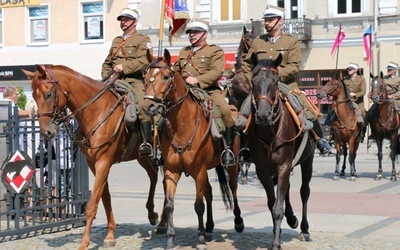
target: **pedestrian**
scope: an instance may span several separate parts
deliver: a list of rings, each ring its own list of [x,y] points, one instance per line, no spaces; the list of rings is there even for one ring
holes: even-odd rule
[[[222,91],[218,83],[224,72],[225,66],[224,52],[220,46],[213,44],[208,44],[207,41],[209,27],[206,21],[198,19],[193,19],[188,25],[186,32],[188,35],[190,45],[184,47],[180,50],[179,55],[175,64],[175,68],[181,75],[187,84],[201,88],[207,92],[221,112],[222,118],[226,128],[224,135],[227,146],[223,151],[221,155],[221,164],[224,166],[231,166],[235,164],[234,155],[232,150],[235,120],[232,115],[231,107],[223,96]]]
[[[136,28],[139,20],[139,13],[135,10],[127,8],[123,8],[117,19],[120,23],[120,27],[123,32],[123,34],[114,38],[108,54],[102,66],[102,78],[105,79],[109,76],[112,71],[120,74],[119,79],[128,82],[132,87],[137,99],[137,110],[139,110],[139,120],[143,136],[143,142],[139,148],[139,155],[142,157],[152,157],[152,125],[151,118],[141,109],[144,93],[144,82],[143,71],[148,67],[150,63],[146,56],[148,49],[152,55],[152,46],[150,38],[146,35],[138,33]]]
[[[358,69],[358,64],[350,62],[347,68],[348,74],[344,79],[344,83],[348,91],[350,96],[350,100],[354,102],[356,107],[358,106],[357,115],[357,119],[358,125],[362,130],[361,142],[363,143],[366,129],[366,110],[364,104],[364,97],[366,93],[366,81],[363,76],[359,74]]]
[[[317,118],[317,114],[311,111],[316,110],[304,93],[300,91],[297,83],[295,79],[296,74],[300,71],[300,67],[302,62],[302,54],[299,46],[298,39],[283,33],[281,29],[284,22],[284,9],[277,6],[267,5],[263,15],[265,29],[267,33],[255,38],[243,62],[242,67],[244,73],[249,83],[251,83],[253,63],[251,59],[253,54],[256,55],[258,61],[265,59],[270,59],[275,60],[280,53],[282,56],[282,61],[278,69],[280,86],[291,89],[290,93],[295,97],[302,106],[301,109],[305,110],[306,119],[302,119],[305,125],[312,122],[312,126],[307,125],[315,131],[318,136],[317,146],[321,154],[326,154],[330,152],[330,145],[323,137],[323,133],[322,128]],[[251,103],[249,96],[244,102],[241,111],[243,117],[249,117]]]

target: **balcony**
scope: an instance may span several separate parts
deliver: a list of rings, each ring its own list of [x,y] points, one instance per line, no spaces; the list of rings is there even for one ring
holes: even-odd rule
[[[306,18],[294,18],[292,19],[285,19],[283,24],[282,27],[282,31],[286,34],[290,35],[298,39],[303,42],[307,42],[311,40],[312,36],[311,24],[311,20]]]

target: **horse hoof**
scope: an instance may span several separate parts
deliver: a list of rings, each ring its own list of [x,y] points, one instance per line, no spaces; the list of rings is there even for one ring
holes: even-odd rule
[[[208,232],[205,232],[205,234],[204,238],[206,242],[209,242],[213,240],[213,236],[212,233]],[[198,244],[201,245],[203,244]]]
[[[293,215],[294,219],[290,221],[287,219],[287,223],[292,229],[296,229],[298,226],[298,220],[296,216],[294,216]]]
[[[333,178],[333,181],[339,181],[339,176],[335,175]]]
[[[207,245],[205,244],[197,244],[196,246],[196,250],[207,250]]]
[[[153,218],[149,218],[149,220],[150,224],[154,226],[155,224],[156,226],[159,222],[159,218],[158,213],[155,213],[155,216]]]
[[[390,181],[394,182],[397,181],[397,177],[396,176],[392,176],[390,179]]]
[[[158,226],[156,232],[156,234],[165,234],[167,231],[167,227],[163,226]]]
[[[241,224],[235,224],[235,226],[234,227],[236,232],[240,233],[244,231],[244,226],[245,228],[244,223],[239,223]]]
[[[340,172],[340,176],[345,176],[345,172]]]
[[[114,247],[116,245],[116,241],[114,240],[110,240],[106,239],[108,240],[104,240],[103,244],[103,248],[107,248]]]
[[[300,233],[298,237],[299,240],[302,241],[306,241],[306,242],[310,241],[310,234],[308,233]]]
[[[175,244],[173,243],[167,243],[167,247],[166,245],[165,249],[175,249]]]
[[[381,180],[382,179],[382,175],[381,174],[377,174],[379,175],[375,175],[377,176],[373,179],[377,180]]]
[[[247,178],[242,178],[241,181],[242,186],[243,185],[247,185],[248,183],[248,182]]]
[[[355,176],[351,176],[350,179],[350,181],[356,181],[356,177]]]

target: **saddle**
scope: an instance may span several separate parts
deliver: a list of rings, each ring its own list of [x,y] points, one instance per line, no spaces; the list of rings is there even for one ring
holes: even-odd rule
[[[226,128],[224,123],[222,119],[221,113],[218,107],[214,104],[206,91],[201,89],[202,88],[194,87],[190,87],[190,91],[189,92],[193,98],[202,108],[204,114],[207,120],[212,119],[211,130],[212,138],[215,140],[219,140],[223,138],[222,134],[225,132]],[[210,107],[212,104],[212,108]]]

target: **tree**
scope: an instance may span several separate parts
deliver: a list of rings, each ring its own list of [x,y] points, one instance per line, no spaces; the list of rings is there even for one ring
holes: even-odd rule
[[[20,109],[25,110],[25,106],[27,101],[27,98],[24,92],[23,88],[18,88],[18,92],[19,96],[18,95],[17,105]]]

